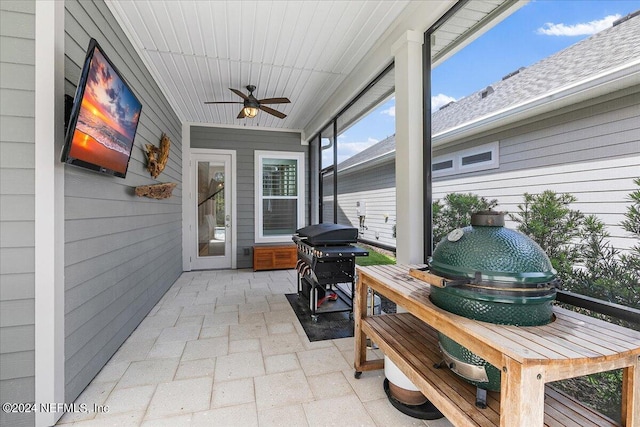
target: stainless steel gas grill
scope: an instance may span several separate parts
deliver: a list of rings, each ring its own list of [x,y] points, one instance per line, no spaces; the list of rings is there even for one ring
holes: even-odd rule
[[[298,229],[292,239],[297,245],[298,295],[308,299],[312,320],[317,321],[319,314],[333,312],[349,312],[351,317],[353,309],[353,288],[355,281],[355,256],[368,256],[368,251],[351,244],[357,241],[358,229],[351,227],[335,224],[318,224]],[[341,286],[349,286],[346,290]]]

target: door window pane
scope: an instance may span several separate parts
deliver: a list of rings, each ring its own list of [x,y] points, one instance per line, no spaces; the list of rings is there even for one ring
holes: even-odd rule
[[[225,251],[226,230],[225,221],[225,203],[224,184],[225,168],[223,163],[217,164],[199,160],[197,177],[198,181],[197,185],[198,191],[197,205],[198,221],[198,255],[202,257],[213,256],[225,256]]]

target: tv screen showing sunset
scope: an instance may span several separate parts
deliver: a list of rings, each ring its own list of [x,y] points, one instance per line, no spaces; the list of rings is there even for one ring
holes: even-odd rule
[[[97,47],[95,47],[86,80],[86,84],[81,103],[78,118],[74,132],[69,153],[69,157],[87,162],[115,172],[124,176],[127,170],[129,158],[134,140],[141,109],[140,103],[118,75]]]

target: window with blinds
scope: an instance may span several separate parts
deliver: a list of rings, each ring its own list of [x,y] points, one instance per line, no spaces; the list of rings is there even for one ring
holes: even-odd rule
[[[257,190],[256,211],[256,242],[284,240],[290,240],[292,234],[299,228],[303,226],[304,210],[303,182],[304,174],[304,153],[280,152],[256,152],[256,177],[261,177],[256,184]]]
[[[265,159],[263,163],[262,183],[263,187],[263,197],[297,197],[297,160],[288,159]]]
[[[297,160],[291,159],[264,159],[262,168],[263,206],[263,232],[265,236],[281,235],[286,234],[293,234],[298,227],[297,222],[297,204],[298,200],[297,183]]]

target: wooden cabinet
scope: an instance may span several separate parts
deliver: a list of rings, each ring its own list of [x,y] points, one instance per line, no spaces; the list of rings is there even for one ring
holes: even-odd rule
[[[622,406],[622,426],[640,426],[640,333],[557,307],[554,308],[554,321],[545,326],[525,327],[497,325],[465,318],[445,311],[432,304],[429,299],[430,285],[409,275],[409,265],[359,267],[354,306],[355,328],[355,359],[356,379],[364,371],[384,368],[384,360],[367,360],[366,337],[370,337],[379,347],[441,412],[456,426],[584,426],[588,425],[613,426],[617,424],[549,386],[549,382],[615,369],[623,369]],[[474,405],[476,395],[474,387],[439,364],[442,359],[438,346],[437,331],[455,339],[502,371],[501,393],[489,392],[485,410]],[[367,292],[369,288],[404,307],[409,312],[390,315],[367,316]]]
[[[253,271],[279,269],[288,269],[295,268],[297,261],[297,251],[296,246],[292,244],[293,245],[257,245],[253,247]]]

